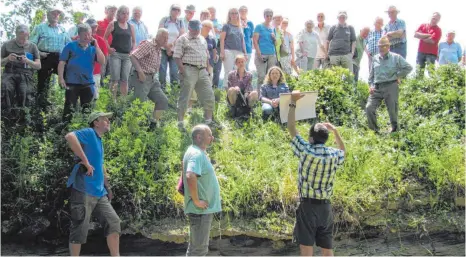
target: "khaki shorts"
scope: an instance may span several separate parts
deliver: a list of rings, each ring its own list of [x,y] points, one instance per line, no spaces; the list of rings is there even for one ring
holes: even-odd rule
[[[105,236],[116,233],[121,234],[120,220],[118,216],[110,203],[107,196],[100,197],[100,198],[91,196],[82,192],[72,189],[70,200],[71,208],[71,221],[69,243],[74,244],[82,244],[86,243],[91,215],[94,211],[97,214],[104,228],[104,232]]]
[[[154,76],[154,74],[145,74],[147,79],[143,82],[140,82],[138,78],[137,72],[133,72],[130,77],[130,83],[134,88],[134,94],[135,98],[139,98],[143,102],[148,100],[148,99],[155,103],[155,110],[166,110],[168,107],[168,100],[166,96],[162,90],[160,82]]]

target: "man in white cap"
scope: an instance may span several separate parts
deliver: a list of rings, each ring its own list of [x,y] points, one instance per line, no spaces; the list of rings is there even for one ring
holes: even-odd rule
[[[378,45],[380,53],[373,57],[372,60],[368,82],[370,86],[370,95],[366,107],[366,112],[368,120],[368,124],[369,128],[377,132],[379,131],[377,124],[376,112],[383,99],[384,100],[389,114],[392,133],[398,131],[398,110],[399,86],[400,80],[408,75],[412,70],[412,66],[401,56],[395,53],[390,53],[390,43],[387,36],[383,36],[379,41]]]
[[[67,44],[72,41],[64,27],[58,24],[60,16],[64,14],[62,11],[56,8],[48,11],[47,16],[48,22],[37,25],[31,35],[30,41],[35,44],[36,44],[39,50],[41,59],[41,68],[38,73],[38,82],[37,86],[38,94],[38,101],[40,106],[44,107],[51,104],[47,101],[50,84],[50,80],[52,73],[57,74],[57,70],[59,61],[59,56],[62,50]]]
[[[28,40],[29,34],[29,28],[25,25],[18,25],[15,30],[17,36],[1,45],[1,66],[5,68],[2,75],[2,91],[5,92],[5,102],[6,106],[1,106],[5,109],[10,109],[16,105],[19,107],[26,107],[28,103],[28,96],[32,88],[33,74],[34,70],[39,70],[41,67],[39,50],[36,45]]]
[[[71,149],[75,155],[75,164],[67,183],[67,187],[72,187],[70,200],[71,210],[71,221],[69,241],[70,256],[79,256],[82,244],[86,243],[90,223],[92,214],[96,214],[105,225],[104,230],[111,256],[119,256],[119,238],[121,231],[120,220],[110,202],[114,196],[104,167],[104,154],[102,138],[104,134],[110,131],[110,120],[112,113],[95,112],[89,115],[88,123],[90,127],[68,133],[65,137]]]
[[[353,65],[352,60],[355,52],[356,46],[356,36],[354,28],[346,23],[347,17],[347,12],[340,12],[338,15],[338,24],[331,27],[329,31],[327,46],[329,59],[331,66],[340,66],[349,69],[350,72],[353,72]]]
[[[206,125],[215,125],[212,120],[213,112],[215,101],[210,75],[207,69],[210,55],[208,51],[208,46],[204,37],[200,34],[201,24],[199,20],[191,20],[188,25],[188,32],[178,38],[175,44],[174,57],[179,70],[181,90],[178,102],[178,125],[179,129],[185,131],[184,118],[193,89],[196,91],[198,98],[204,109],[204,116]]]
[[[438,59],[439,65],[453,64],[457,64],[461,61],[462,55],[462,50],[461,45],[454,40],[455,38],[455,31],[449,31],[447,34],[447,38],[445,42],[441,42],[439,45],[439,55]]]
[[[389,18],[389,22],[385,25],[384,30],[384,35],[388,37],[390,41],[390,51],[396,53],[400,55],[406,59],[407,53],[406,25],[404,20],[398,19],[398,15],[399,11],[395,6],[390,6],[387,11]]]
[[[193,18],[195,14],[195,6],[191,4],[187,6],[185,10],[185,17],[183,19],[184,31],[187,32],[188,30],[188,25],[189,23]]]

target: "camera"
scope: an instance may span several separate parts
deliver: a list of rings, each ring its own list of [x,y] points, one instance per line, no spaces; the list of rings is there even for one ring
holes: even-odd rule
[[[19,61],[22,61],[22,56],[18,56],[15,58]]]
[[[90,44],[91,46],[95,46],[95,40],[92,40]]]

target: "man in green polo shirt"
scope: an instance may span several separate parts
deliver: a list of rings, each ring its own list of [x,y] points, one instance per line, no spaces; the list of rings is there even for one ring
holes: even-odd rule
[[[205,256],[208,252],[209,236],[214,213],[221,212],[220,190],[218,181],[213,167],[206,151],[208,146],[213,142],[214,138],[211,130],[207,125],[202,124],[194,127],[192,131],[192,136],[193,144],[186,150],[183,160],[183,173],[185,212],[188,215],[190,224],[189,241],[189,245],[187,251],[187,256]]]

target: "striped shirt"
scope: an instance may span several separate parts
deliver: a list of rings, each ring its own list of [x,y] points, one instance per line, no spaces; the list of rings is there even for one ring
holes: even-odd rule
[[[36,26],[31,34],[30,41],[38,46],[39,51],[45,52],[56,53],[60,53],[67,44],[71,42],[69,35],[65,29],[60,25],[54,26],[56,27],[52,27],[47,23],[43,23]]]
[[[200,35],[194,38],[190,36],[188,32],[178,38],[175,43],[175,47],[173,57],[182,59],[182,63],[185,63],[201,67],[207,67],[207,62],[209,58],[208,46],[205,38]]]
[[[291,145],[294,153],[300,160],[298,168],[298,188],[300,198],[329,199],[333,193],[333,187],[336,171],[344,163],[344,151],[338,149],[327,147],[322,144],[311,144],[305,141],[301,136],[298,135],[292,139]]]
[[[154,38],[151,42],[147,41],[142,43],[130,54],[140,61],[141,68],[144,73],[157,73],[159,69],[161,60],[161,48],[157,44]]]
[[[388,33],[389,32],[400,30],[403,30],[405,33],[401,38],[390,38],[391,47],[398,44],[407,42],[406,36],[406,25],[404,21],[400,19],[398,19],[393,22],[393,23],[390,21],[386,24],[383,30],[384,34]]]
[[[380,38],[381,38],[383,34],[383,30],[378,31],[374,30],[370,31],[366,39],[365,38],[365,43],[367,47],[367,49],[371,55],[372,56],[374,56],[379,53],[378,42]]]

